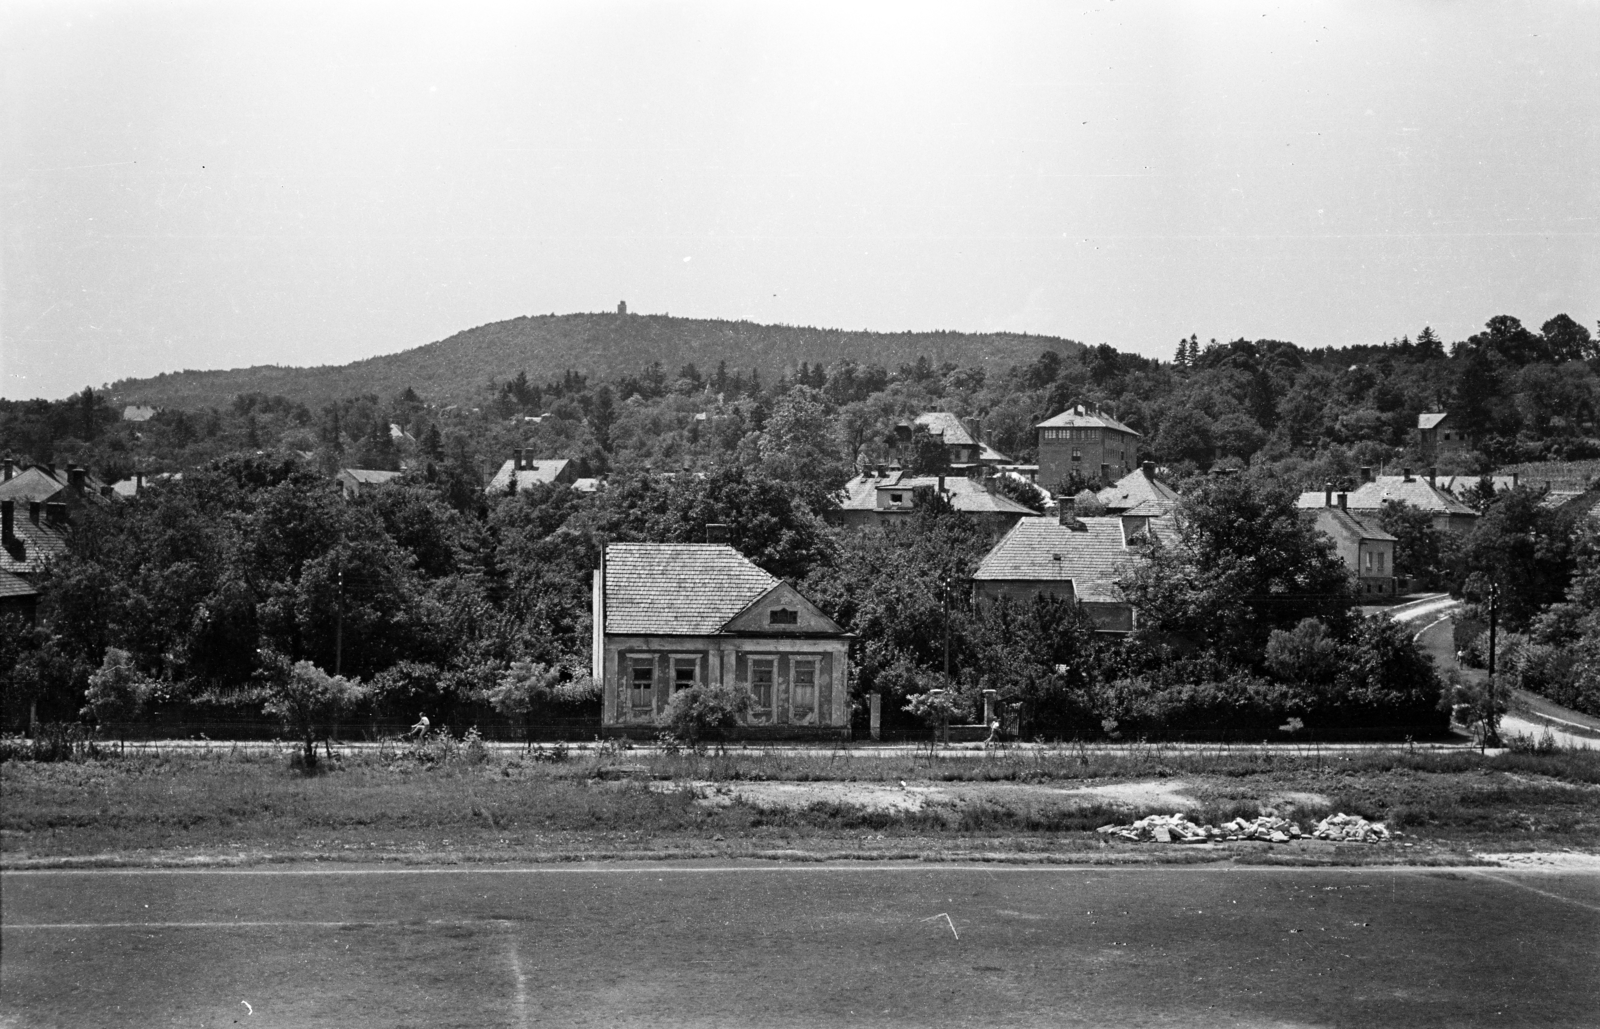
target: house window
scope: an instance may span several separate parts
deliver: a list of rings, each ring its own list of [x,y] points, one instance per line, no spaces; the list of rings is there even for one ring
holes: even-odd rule
[[[1071,461],[1081,461],[1081,453],[1080,448],[1074,447],[1071,451]]]
[[[805,659],[795,658],[792,665],[791,722],[799,724],[811,724],[816,721],[817,711],[817,663],[815,659]]]
[[[647,709],[651,707],[653,697],[652,693],[654,682],[654,658],[649,655],[631,658],[630,669],[630,706],[637,709]]]
[[[1385,554],[1381,551],[1376,554],[1377,570],[1379,574],[1383,574],[1385,570]]]
[[[772,609],[769,614],[769,625],[798,625],[798,611],[793,609]]]
[[[691,655],[687,656],[674,655],[672,662],[673,668],[673,692],[697,685],[700,681],[699,670],[699,657]]]
[[[898,505],[903,504],[904,494],[900,493],[890,493],[890,503],[894,505]]]
[[[771,722],[774,711],[775,674],[775,658],[750,658],[750,687],[753,697],[752,708],[750,714],[751,720],[757,722]]]

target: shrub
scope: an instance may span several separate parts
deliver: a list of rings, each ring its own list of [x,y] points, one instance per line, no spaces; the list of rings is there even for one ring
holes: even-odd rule
[[[697,746],[702,735],[708,731],[736,727],[751,708],[754,697],[743,683],[697,685],[679,690],[673,694],[664,709],[655,719],[657,725],[693,746]]]
[[[101,667],[90,676],[81,716],[94,719],[100,726],[115,725],[121,731],[126,724],[138,718],[146,708],[152,693],[152,684],[135,666],[130,652],[113,647],[107,647]]]

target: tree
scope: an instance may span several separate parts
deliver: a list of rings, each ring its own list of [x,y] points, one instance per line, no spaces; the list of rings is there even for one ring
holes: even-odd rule
[[[1445,536],[1436,529],[1429,514],[1403,501],[1385,501],[1379,513],[1378,522],[1380,528],[1396,537],[1393,562],[1394,574],[1416,579],[1425,584],[1437,584],[1446,572],[1446,550],[1453,547],[1453,536],[1448,545]]]
[[[613,448],[612,432],[616,421],[615,400],[609,385],[602,385],[595,393],[589,416],[589,425],[597,444],[603,453],[611,454]]]
[[[1463,543],[1457,562],[1457,582],[1464,582],[1468,572],[1480,573],[1487,581],[1497,584],[1500,590],[1500,616],[1508,631],[1522,631],[1540,610],[1562,600],[1577,566],[1576,523],[1571,514],[1543,506],[1543,491],[1521,486],[1498,495],[1488,506]]]
[[[943,475],[949,472],[949,453],[942,436],[929,431],[925,426],[917,425],[912,428],[910,451],[912,473],[920,476]]]
[[[89,677],[89,686],[85,694],[85,705],[81,713],[83,717],[92,718],[101,726],[115,726],[120,737],[125,737],[127,724],[134,721],[143,713],[151,694],[151,683],[134,665],[132,656],[128,651],[109,646],[106,651],[101,667]]]
[[[308,661],[297,661],[291,667],[282,655],[274,655],[261,676],[268,697],[262,711],[280,719],[288,730],[303,741],[304,767],[309,771],[317,766],[316,742],[330,740],[336,721],[365,699],[370,691],[360,681],[332,675]]]
[[[494,687],[483,692],[480,697],[501,714],[523,721],[526,742],[532,742],[532,717],[535,711],[554,697],[556,687],[562,675],[561,667],[541,662],[516,661],[501,675]]]
[[[1260,663],[1270,631],[1316,617],[1338,632],[1355,600],[1350,576],[1323,536],[1297,514],[1295,494],[1284,487],[1257,482],[1245,475],[1206,480],[1184,498],[1179,509],[1179,538],[1170,545],[1159,544],[1121,580],[1123,592],[1139,612],[1143,635],[1171,633],[1211,648],[1221,659],[1250,666]]]
[[[849,473],[836,448],[833,427],[824,396],[817,390],[808,386],[795,386],[778,399],[759,438],[758,451],[772,476],[800,487],[810,502],[815,502],[843,486]]]

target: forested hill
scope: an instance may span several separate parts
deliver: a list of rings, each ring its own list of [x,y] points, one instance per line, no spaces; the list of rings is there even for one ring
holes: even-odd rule
[[[1046,349],[1070,358],[1083,349],[1081,344],[1063,338],[1012,333],[913,332],[881,333],[653,315],[604,313],[521,317],[476,327],[431,344],[346,365],[302,368],[269,365],[221,371],[184,371],[116,382],[109,389],[112,402],[189,409],[225,405],[237,394],[280,395],[315,409],[340,398],[371,394],[389,398],[409,386],[438,404],[478,397],[490,379],[501,383],[523,371],[533,381],[547,381],[570,369],[604,379],[636,374],[656,361],[672,375],[691,362],[706,374],[725,361],[729,372],[756,370],[770,381],[806,362],[827,365],[846,359],[893,369],[925,355],[933,362],[997,370],[1035,360]]]

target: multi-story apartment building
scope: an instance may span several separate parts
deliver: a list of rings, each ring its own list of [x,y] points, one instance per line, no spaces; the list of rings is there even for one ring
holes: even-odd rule
[[[1141,434],[1103,412],[1086,410],[1081,404],[1038,424],[1038,484],[1051,489],[1074,472],[1109,484],[1138,468],[1137,455]]]

